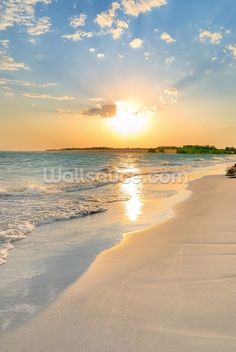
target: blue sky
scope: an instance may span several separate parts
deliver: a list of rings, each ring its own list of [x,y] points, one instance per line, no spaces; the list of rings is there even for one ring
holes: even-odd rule
[[[28,119],[53,116],[55,122],[58,115],[75,116],[90,116],[92,111],[101,109],[101,114],[97,116],[103,119],[102,106],[122,100],[137,100],[142,107],[147,106],[156,111],[170,110],[174,114],[173,105],[181,106],[206,105],[206,120],[210,109],[214,115],[214,103],[215,107],[216,124],[234,125],[235,111],[233,105],[236,88],[235,78],[236,42],[235,38],[236,2],[232,0],[201,0],[197,1],[183,0],[119,0],[115,1],[101,0],[80,0],[76,1],[54,0],[2,0],[0,6],[0,100],[2,107],[0,122],[10,118],[14,125],[15,112],[27,113]],[[225,111],[224,117],[219,114],[219,99],[221,102],[220,111]],[[203,108],[198,112],[203,114]]]

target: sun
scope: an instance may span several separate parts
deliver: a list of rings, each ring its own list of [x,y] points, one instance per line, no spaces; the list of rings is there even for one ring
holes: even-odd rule
[[[117,110],[116,115],[112,118],[110,118],[108,122],[110,127],[118,133],[125,136],[135,135],[141,133],[146,129],[147,125],[147,117],[140,109],[136,104],[125,101],[117,101],[116,104]]]

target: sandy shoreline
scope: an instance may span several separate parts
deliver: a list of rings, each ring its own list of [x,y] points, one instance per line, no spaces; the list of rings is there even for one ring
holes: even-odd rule
[[[163,352],[182,351],[234,351],[236,347],[236,329],[235,325],[236,313],[235,303],[236,275],[236,220],[235,213],[236,191],[234,187],[234,180],[219,176],[209,176],[193,182],[190,188],[193,192],[190,198],[176,207],[177,216],[162,225],[126,237],[121,244],[102,253],[81,279],[65,291],[57,301],[41,314],[17,330],[0,337],[1,351],[63,352],[94,351],[159,351]]]

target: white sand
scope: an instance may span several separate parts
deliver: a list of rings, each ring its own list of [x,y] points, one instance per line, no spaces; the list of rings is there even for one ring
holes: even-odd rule
[[[127,236],[120,245],[101,254],[83,277],[73,285],[52,305],[45,311],[24,326],[0,338],[0,352],[122,352],[171,352],[194,351],[209,352],[236,351],[236,181],[222,176],[210,176],[194,182],[190,187],[194,192],[190,199],[176,207],[177,216],[165,223],[149,230]]]

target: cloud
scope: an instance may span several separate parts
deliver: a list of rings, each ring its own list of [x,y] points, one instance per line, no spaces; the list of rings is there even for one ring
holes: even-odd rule
[[[121,36],[125,31],[125,30],[129,28],[128,23],[123,20],[118,20],[115,22],[115,26],[117,26],[112,28],[109,30],[109,32],[115,40],[120,38]]]
[[[5,49],[7,49],[9,46],[9,40],[5,40],[7,39],[3,40],[0,40],[0,46]]]
[[[1,78],[0,79],[0,86],[3,86],[7,84],[6,80]]]
[[[149,60],[151,55],[150,52],[145,52],[144,55],[146,61],[148,61]]]
[[[95,22],[102,28],[108,27],[112,27],[115,16],[116,18],[117,10],[120,9],[120,4],[117,2],[113,2],[111,5],[110,9],[108,11],[104,11],[97,15]]]
[[[219,44],[221,41],[223,37],[221,33],[219,32],[212,32],[205,30],[199,34],[199,40],[203,43],[207,41],[209,41],[213,44]]]
[[[82,40],[84,38],[91,38],[93,37],[93,33],[92,32],[78,31],[77,32],[70,34],[66,34],[61,37],[64,39],[70,40],[75,42],[78,41]]]
[[[28,70],[31,68],[25,64],[21,62],[16,62],[12,57],[8,56],[4,53],[0,53],[0,71],[17,71],[22,69],[24,70]]]
[[[0,5],[0,30],[4,30],[15,25],[32,26],[37,22],[35,18],[35,8],[38,4],[42,4],[46,5],[50,4],[53,0],[1,0]]]
[[[80,30],[77,28],[85,26],[87,15],[82,13],[78,16],[74,16],[70,18],[70,24],[73,28],[78,29],[75,33],[68,34],[64,34],[62,37],[62,38],[76,42],[76,41],[80,41],[84,38],[91,38],[93,37],[93,33],[91,32]]]
[[[118,28],[128,29],[128,23],[126,21],[122,20],[117,20],[116,24]]]
[[[117,108],[115,104],[107,104],[105,105],[98,105],[97,107],[78,110],[62,109],[61,108],[57,109],[57,112],[61,114],[67,115],[69,117],[83,116],[88,117],[92,117],[109,118],[114,117],[116,114]],[[98,98],[98,99],[102,101],[103,100],[102,98]],[[96,98],[95,99],[94,97],[94,103]],[[89,100],[93,100],[93,97],[92,99]]]
[[[162,6],[167,5],[168,1],[166,0],[122,0],[122,4],[125,14],[137,17],[139,14],[147,12],[152,10],[153,8],[157,8]]]
[[[2,94],[6,97],[14,98],[12,97],[14,97],[14,93],[11,91],[5,90],[5,92],[4,90]]]
[[[111,27],[113,23],[113,17],[109,14],[104,12],[99,14],[98,14],[95,21],[96,21],[96,22],[99,26],[103,28],[106,27]]]
[[[88,100],[91,102],[95,103],[99,103],[104,102],[104,99],[100,97],[96,97],[94,98],[89,98]]]
[[[121,9],[121,5],[117,2],[113,2],[111,5],[110,9],[109,9],[98,14],[95,20],[95,24],[96,23],[100,26],[103,31],[100,32],[101,35],[111,34],[113,38],[115,40],[119,39],[122,35],[129,27],[128,23],[124,20],[119,18],[117,18],[117,11]]]
[[[88,116],[95,116],[105,118],[114,117],[116,114],[117,108],[115,104],[107,104],[109,105],[105,105],[94,108],[89,109],[82,111],[82,114]]]
[[[105,54],[103,53],[97,53],[97,55],[96,55],[98,59],[104,59],[105,58]]]
[[[87,15],[85,14],[81,14],[78,16],[74,16],[70,18],[70,25],[74,28],[82,27],[85,26],[86,21],[87,17]]]
[[[166,32],[163,32],[160,37],[162,40],[166,41],[167,44],[168,42],[168,44],[176,42],[176,41],[171,35]]]
[[[168,57],[165,59],[165,63],[169,65],[173,64],[173,63],[175,59],[173,55],[172,57]]]
[[[59,84],[52,82],[42,84],[38,84],[34,82],[29,81],[19,80],[10,79],[0,78],[0,85],[15,85],[25,87],[42,88],[46,88],[54,86],[56,86]]]
[[[59,108],[58,110],[57,108],[57,112],[61,114],[67,115],[67,117],[75,117],[80,114],[79,113],[78,111],[74,111],[69,109],[63,109]]]
[[[230,51],[234,59],[236,59],[236,44],[230,44],[224,47],[226,48],[226,49]]]
[[[1,85],[1,80],[0,82],[0,95],[7,97],[11,97],[10,98],[14,97],[14,94],[9,87],[7,87],[3,85]]]
[[[137,49],[142,47],[143,43],[143,40],[139,38],[136,38],[129,43],[130,47],[134,48],[132,49]]]
[[[36,21],[34,25],[33,24],[27,29],[27,33],[32,36],[40,36],[50,31],[51,29],[51,22],[49,17],[41,17]]]
[[[110,34],[112,35],[113,39],[117,40],[118,39],[121,37],[124,32],[125,31],[121,28],[113,28],[112,30],[111,28]]]
[[[24,93],[24,97],[38,99],[56,100],[61,101],[70,101],[75,99],[74,97],[70,96],[54,96],[47,94],[40,94],[28,93]]]
[[[164,90],[164,93],[168,95],[176,96],[180,94],[179,93],[176,87],[172,86],[174,87],[170,87]]]

